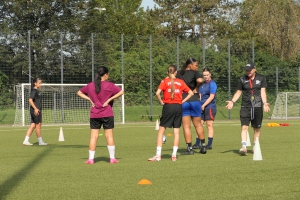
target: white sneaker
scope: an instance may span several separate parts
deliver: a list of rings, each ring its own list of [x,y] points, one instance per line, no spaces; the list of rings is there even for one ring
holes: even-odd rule
[[[247,151],[246,147],[242,147],[239,151],[240,155],[247,155]]]
[[[153,156],[153,157],[148,159],[148,161],[153,162],[157,161],[161,161],[161,156]]]
[[[43,141],[38,143],[40,144],[38,145],[46,146],[44,145],[48,145],[48,143],[46,143]]]
[[[25,146],[32,146],[34,144],[32,144],[28,141],[24,141],[23,144]]]

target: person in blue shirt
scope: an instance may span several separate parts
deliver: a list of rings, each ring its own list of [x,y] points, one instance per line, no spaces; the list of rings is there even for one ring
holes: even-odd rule
[[[199,89],[200,100],[202,107],[201,106],[202,116],[201,114],[202,123],[206,122],[206,126],[208,130],[208,143],[206,148],[207,150],[211,150],[213,141],[214,133],[213,123],[216,115],[217,110],[216,107],[216,99],[217,85],[213,79],[211,77],[211,73],[210,69],[206,67],[206,68],[203,69],[203,73],[204,83]],[[197,149],[200,148],[200,139],[196,137],[196,142],[193,146],[193,149]]]

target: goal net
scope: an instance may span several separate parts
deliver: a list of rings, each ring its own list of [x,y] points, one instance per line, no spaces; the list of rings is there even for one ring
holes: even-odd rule
[[[87,84],[45,84],[39,89],[42,95],[42,125],[69,124],[89,124],[89,119],[91,105],[89,101],[83,99],[78,96],[77,91]],[[30,124],[30,105],[28,101],[29,99],[31,89],[31,85],[27,83],[23,83],[16,86],[16,106],[14,126],[24,126]],[[124,102],[124,94],[119,98],[114,100],[114,104],[113,109],[115,122],[125,123]],[[118,86],[123,90],[124,90],[123,84],[115,84]]]
[[[272,119],[299,119],[300,117],[300,92],[280,92],[282,93],[278,93],[273,111],[271,118]]]

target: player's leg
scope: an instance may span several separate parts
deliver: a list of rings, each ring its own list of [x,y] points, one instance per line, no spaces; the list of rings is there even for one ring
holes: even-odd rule
[[[172,159],[170,160],[175,161],[177,160],[177,152],[179,144],[180,133],[180,129],[182,121],[182,109],[181,105],[174,105],[174,110],[176,110],[175,115],[173,126],[174,141],[173,146]]]
[[[182,104],[182,124],[184,136],[187,148],[188,149],[184,152],[181,152],[181,155],[193,155],[194,153],[192,149],[192,138],[191,127],[191,123],[190,106],[191,106],[190,102],[186,102]]]
[[[214,136],[214,128],[213,126],[216,113],[216,108],[214,107],[210,108],[207,108],[205,109],[207,113],[206,116],[205,121],[206,119],[206,126],[208,130],[208,142],[207,149],[212,149],[212,145]]]
[[[252,126],[254,131],[253,146],[252,152],[254,153],[254,148],[257,138],[259,141],[260,135],[260,129],[262,125],[263,113],[263,112],[262,108],[255,108],[254,113],[254,118],[251,122]]]
[[[195,143],[192,147],[194,148],[192,149],[200,149],[200,144],[201,142],[198,136],[199,135],[196,135],[196,139]],[[204,119],[205,115],[205,114],[206,113],[202,112],[201,117],[201,123],[203,127],[205,120],[204,122],[205,117]]]
[[[100,120],[101,119],[91,118],[90,119],[90,133],[89,150],[89,159],[84,163],[89,164],[94,164],[94,160],[96,148],[97,142],[99,135],[100,129],[102,124]]]
[[[47,143],[43,141],[41,133],[42,119],[42,114],[40,111],[39,115],[35,116],[34,119],[36,125],[35,132],[36,130],[36,135],[38,139],[39,145],[48,145]]]
[[[246,140],[247,142],[247,133],[249,126],[249,125],[251,118],[251,108],[242,107],[240,111],[241,130],[241,141],[242,147],[239,152],[240,152],[241,155],[247,155]]]
[[[107,146],[110,158],[110,163],[113,164],[120,162],[115,158],[115,145],[113,132],[114,126],[114,117],[104,117],[106,118],[101,118],[101,120],[103,124],[104,131],[107,143]]]
[[[29,142],[29,139],[32,133],[36,126],[35,122],[34,124],[34,121],[31,120],[31,122],[30,126],[27,131],[26,134],[25,138],[23,142],[23,145],[28,146],[32,146],[33,144]]]

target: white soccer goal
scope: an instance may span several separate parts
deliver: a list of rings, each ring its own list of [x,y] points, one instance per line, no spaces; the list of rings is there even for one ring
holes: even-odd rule
[[[273,111],[271,118],[272,119],[299,119],[300,117],[300,92],[280,92],[282,93],[278,93]]]
[[[91,105],[90,102],[81,98],[77,95],[77,91],[87,84],[48,84],[44,83],[40,89],[42,96],[42,125],[69,124],[89,124],[89,118]],[[31,88],[31,85],[27,83],[23,83],[16,86],[16,106],[14,126],[24,126],[30,124],[30,106],[28,102]],[[113,107],[115,122],[125,123],[124,100],[124,94],[123,96],[114,101],[114,107]],[[124,90],[123,84],[115,84],[118,86]]]

